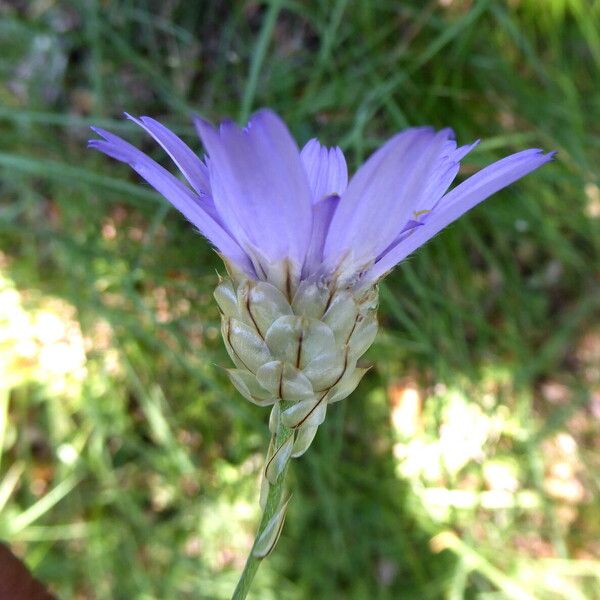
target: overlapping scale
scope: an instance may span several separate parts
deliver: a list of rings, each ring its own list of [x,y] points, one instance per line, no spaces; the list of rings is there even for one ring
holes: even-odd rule
[[[222,280],[214,293],[222,314],[222,331],[226,347],[237,368],[227,370],[231,381],[245,398],[260,406],[273,406],[270,423],[273,438],[265,472],[265,481],[271,484],[276,481],[290,457],[300,457],[309,447],[326,416],[328,405],[346,398],[356,387],[367,369],[357,367],[357,361],[373,342],[377,329],[377,310],[378,289],[374,287],[356,293],[350,288],[338,288],[320,281],[301,281],[290,300],[280,288],[265,281],[235,278]],[[279,423],[290,433],[275,442]]]

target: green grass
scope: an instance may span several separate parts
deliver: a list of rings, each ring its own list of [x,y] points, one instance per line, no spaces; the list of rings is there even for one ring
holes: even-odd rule
[[[312,136],[343,147],[352,170],[389,135],[408,125],[453,126],[461,142],[485,140],[464,165],[467,173],[517,149],[536,146],[560,151],[557,160],[486,202],[400,266],[381,288],[381,335],[367,357],[374,367],[352,397],[332,410],[309,453],[291,466],[290,485],[294,493],[279,548],[258,572],[254,599],[600,599],[600,407],[598,397],[600,353],[600,189],[600,3],[596,0],[401,2],[386,0],[143,3],[124,1],[20,3],[21,9],[4,7],[0,24],[0,248],[0,535],[62,599],[116,599],[229,598],[258,520],[258,477],[267,442],[266,414],[237,396],[218,367],[229,363],[219,337],[218,313],[211,296],[221,265],[201,238],[126,168],[84,148],[91,122],[121,133],[161,160],[165,156],[120,114],[125,111],[159,117],[199,150],[188,117],[195,111],[215,120],[269,106],[280,112],[301,144]],[[411,412],[411,388],[424,400],[421,409]]]

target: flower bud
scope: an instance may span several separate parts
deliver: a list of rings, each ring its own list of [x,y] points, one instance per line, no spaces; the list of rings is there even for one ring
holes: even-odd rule
[[[237,278],[222,280],[214,293],[222,313],[222,332],[226,347],[237,368],[227,370],[233,384],[247,400],[261,406],[273,405],[269,427],[274,437],[280,426],[291,433],[270,450],[264,475],[267,483],[275,483],[290,457],[301,456],[309,447],[326,415],[328,405],[347,397],[357,386],[367,369],[356,367],[357,361],[374,340],[377,329],[376,311],[378,294],[376,286],[356,293],[350,288],[337,289],[335,285],[306,280],[301,282],[295,291],[282,289],[265,281]],[[291,303],[286,295],[294,293]]]

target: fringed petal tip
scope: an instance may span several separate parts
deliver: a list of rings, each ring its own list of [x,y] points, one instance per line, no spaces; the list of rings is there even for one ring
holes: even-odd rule
[[[89,127],[91,131],[105,140],[108,140],[111,133],[99,127],[92,125]],[[94,143],[101,141],[96,138],[92,138],[87,140],[88,146],[89,147],[95,148]]]
[[[201,139],[206,132],[211,130],[214,131],[214,126],[207,120],[201,116],[197,114],[192,114],[192,122],[199,138]]]
[[[152,127],[151,135],[160,143],[177,164],[193,189],[189,187],[137,148],[114,134],[97,127],[91,129],[102,138],[89,140],[88,147],[98,150],[119,161],[127,164],[158,192],[162,195],[185,217],[224,255],[236,263],[248,273],[253,273],[253,267],[247,255],[232,235],[216,210],[211,196],[205,192],[210,192],[207,174],[199,158],[174,134],[158,127]]]
[[[464,146],[462,146],[456,149],[452,156],[452,161],[459,162],[482,142],[478,139],[473,142]]]
[[[135,162],[131,153],[127,147],[127,143],[121,140],[123,144],[119,144],[117,140],[111,139],[111,134],[99,128],[93,128],[96,133],[105,139],[91,139],[87,141],[87,148],[97,150],[110,157],[122,162],[129,163],[132,167]]]
[[[465,180],[443,196],[428,216],[423,226],[412,230],[396,244],[390,246],[387,251],[381,254],[366,274],[361,285],[366,285],[381,278],[400,262],[446,227],[484,200],[528,174],[554,159],[556,151],[545,153],[542,149],[534,148],[519,152],[492,163]]]
[[[348,173],[346,161],[342,150],[337,146],[328,148],[320,143],[317,139],[313,138],[307,142],[301,151],[300,155],[312,192],[314,204],[326,197],[334,194],[341,196],[348,186]]]
[[[433,202],[442,195],[454,175],[449,180],[443,173],[453,162],[456,169],[456,162],[450,158],[456,147],[452,130],[448,128],[436,132],[432,127],[417,127],[408,129],[396,135],[369,157],[351,179],[332,220],[323,253],[326,266],[333,270],[347,251],[352,248],[357,268],[372,261],[394,242],[414,211],[430,207],[425,205],[425,199]]]

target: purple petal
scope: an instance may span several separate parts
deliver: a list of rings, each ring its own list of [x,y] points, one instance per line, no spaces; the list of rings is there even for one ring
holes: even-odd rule
[[[451,157],[455,162],[459,162],[476,147],[479,145],[480,141],[479,139],[474,142],[470,144],[465,145],[456,149],[456,150]]]
[[[439,166],[441,158],[457,147],[450,140],[452,131],[448,129],[436,133],[430,128],[411,128],[397,135],[371,156],[351,180],[331,223],[324,250],[324,261],[328,269],[335,270],[344,256],[351,256],[353,264],[346,267],[350,270],[359,270],[372,261],[395,240],[419,203],[426,182]]]
[[[322,263],[323,248],[331,221],[341,199],[336,193],[322,198],[313,205],[313,221],[312,234],[302,274],[303,279],[318,271]]]
[[[346,189],[348,181],[348,174],[346,162],[343,153],[339,147],[326,148],[319,143],[317,139],[310,139],[301,151],[301,158],[307,174],[313,197],[313,203],[317,203],[323,198],[336,194],[340,197]]]
[[[248,257],[233,238],[210,216],[206,206],[206,200],[196,194],[169,172],[125,140],[100,128],[92,127],[93,131],[105,139],[103,140],[96,139],[88,141],[88,146],[98,150],[117,160],[127,163],[134,170],[162,195],[198,229],[222,254],[237,264],[249,274],[254,272]]]
[[[146,116],[143,116],[138,119],[125,112],[126,117],[137,124],[150,134],[163,148],[169,155],[193,188],[200,194],[210,196],[210,185],[208,177],[208,170],[206,166],[202,161],[180,138],[156,120]]]
[[[424,222],[411,219],[407,223],[401,231],[395,240],[385,249],[380,253],[376,259],[377,261],[389,252],[410,235],[415,229],[424,225]]]
[[[246,250],[258,249],[265,260],[274,262],[289,257],[299,270],[303,264],[310,240],[312,223],[311,193],[296,144],[281,120],[272,111],[264,110],[255,114],[244,130],[231,122],[224,122],[218,130],[201,119],[196,119],[196,126],[210,158],[209,170],[213,197],[218,210],[224,221]]]
[[[443,197],[434,211],[430,214],[423,227],[419,228],[384,255],[367,273],[363,281],[365,285],[378,279],[411,253],[469,210],[488,197],[551,160],[555,153],[544,154],[538,149],[530,149],[512,155],[496,162],[483,169],[453,189]]]
[[[418,214],[424,211],[428,211],[419,219],[423,221],[427,220],[428,216],[448,189],[458,173],[460,166],[460,160],[479,144],[478,140],[472,144],[456,148],[455,142],[450,142],[454,148],[449,151],[447,156],[443,156],[440,160],[436,168],[427,179],[424,183],[423,188],[416,201],[412,212]]]
[[[424,225],[424,223],[416,220],[410,219],[404,227],[401,232],[401,234],[403,234],[416,228],[420,226]]]
[[[413,210],[413,219],[409,220],[392,243],[380,253],[376,260],[378,260],[410,235],[415,228],[424,225],[442,196],[455,178],[459,170],[459,161],[479,144],[479,140],[471,144],[457,148],[454,141],[448,141],[448,155],[441,158],[439,165],[428,179],[419,195]]]

